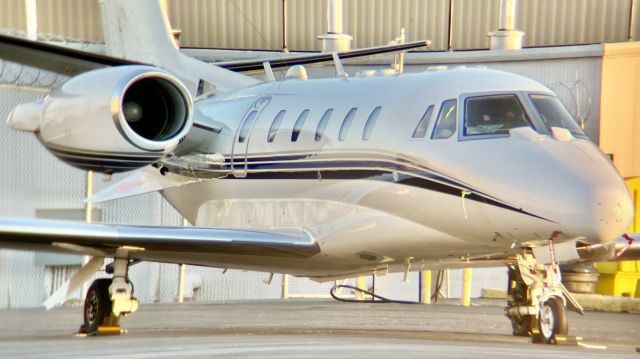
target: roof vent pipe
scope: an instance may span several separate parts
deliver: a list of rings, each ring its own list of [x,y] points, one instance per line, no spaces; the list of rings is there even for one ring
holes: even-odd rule
[[[488,33],[491,42],[490,46],[491,50],[518,50],[522,48],[522,39],[524,35],[524,32],[515,30],[515,20],[517,12],[517,0],[501,0],[500,7],[499,30]]]
[[[342,33],[342,0],[327,0],[327,14],[328,32],[318,37],[322,42],[322,52],[341,52],[350,50],[351,44],[352,36]]]

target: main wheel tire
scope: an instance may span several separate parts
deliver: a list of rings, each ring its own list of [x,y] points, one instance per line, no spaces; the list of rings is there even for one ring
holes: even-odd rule
[[[109,293],[109,287],[112,283],[112,279],[97,279],[92,283],[87,292],[84,307],[84,328],[87,333],[92,333],[96,332],[99,326],[119,326],[119,316],[114,315],[112,312],[112,302]]]
[[[568,323],[567,312],[561,299],[556,297],[551,297],[541,305],[538,321],[539,334],[544,341],[548,343],[555,342],[555,335],[564,335],[568,334]]]

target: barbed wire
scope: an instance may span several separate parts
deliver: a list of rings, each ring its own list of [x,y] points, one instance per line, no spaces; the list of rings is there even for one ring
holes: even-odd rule
[[[582,80],[577,80],[573,81],[558,81],[548,86],[558,97],[563,103],[571,115],[582,128],[585,128],[587,122],[590,118],[592,110],[592,93],[590,87]]]

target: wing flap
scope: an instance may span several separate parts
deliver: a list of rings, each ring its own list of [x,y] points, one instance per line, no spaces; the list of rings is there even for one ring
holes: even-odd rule
[[[56,252],[61,250],[61,243],[96,249],[108,253],[114,253],[117,248],[126,247],[140,248],[146,251],[197,252],[261,256],[306,258],[319,253],[319,247],[310,233],[302,229],[259,231],[199,227],[168,227],[91,224],[79,222],[16,218],[0,218],[0,247],[16,249],[40,250]]]

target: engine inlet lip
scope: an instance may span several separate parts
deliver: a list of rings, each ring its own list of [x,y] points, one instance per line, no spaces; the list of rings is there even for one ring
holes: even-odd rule
[[[163,152],[178,145],[181,140],[188,134],[192,127],[193,121],[193,100],[187,88],[177,79],[169,74],[154,68],[145,66],[130,66],[132,69],[125,78],[118,82],[114,88],[111,98],[110,110],[114,124],[122,136],[132,145],[142,150],[152,152]],[[150,140],[141,136],[132,129],[128,124],[122,112],[124,95],[129,88],[138,81],[148,78],[161,79],[176,87],[177,91],[180,95],[184,104],[186,105],[185,114],[186,119],[178,132],[171,138],[165,140],[157,141]]]

